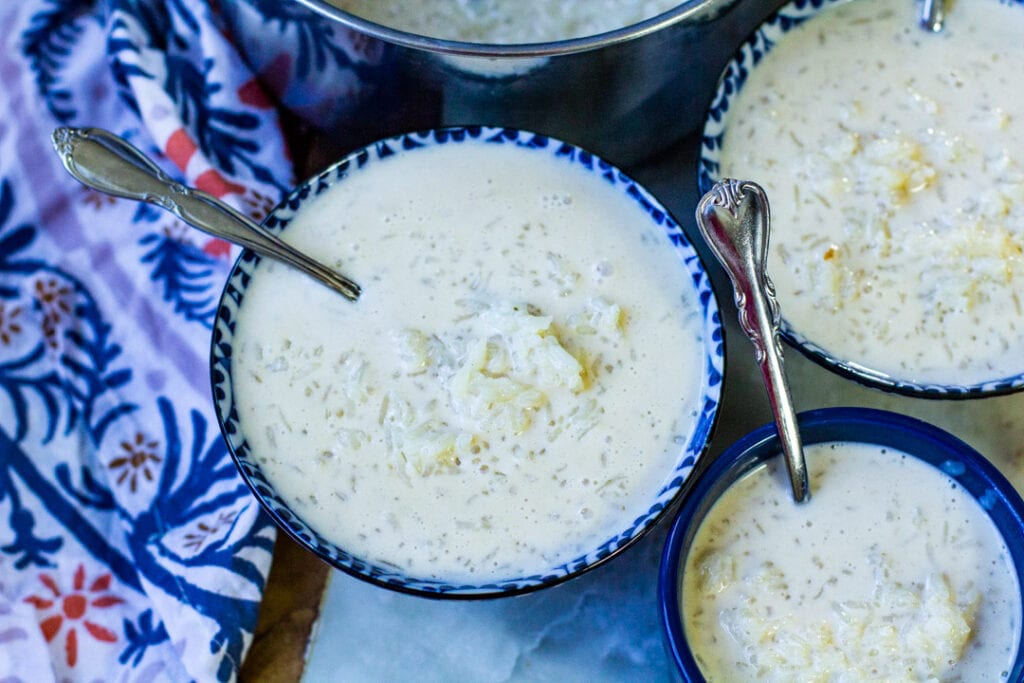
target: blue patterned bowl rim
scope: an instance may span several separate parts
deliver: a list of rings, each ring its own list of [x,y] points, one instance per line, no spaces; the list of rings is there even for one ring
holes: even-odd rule
[[[950,476],[987,512],[1006,543],[1019,583],[1024,585],[1024,501],[1004,475],[981,454],[953,435],[924,421],[888,411],[866,408],[825,408],[799,414],[798,421],[805,445],[838,441],[874,444],[888,447],[915,457]],[[666,649],[676,671],[685,682],[700,683],[704,680],[684,634],[681,612],[681,571],[699,525],[715,502],[728,487],[757,466],[781,453],[774,423],[763,426],[742,437],[718,456],[698,478],[672,523],[661,557],[658,589],[659,615]],[[1024,681],[1024,633],[1023,629],[1019,635],[1015,660],[1007,681]],[[1017,622],[1024,620],[1024,609]],[[780,496],[789,495],[780,488]]]
[[[738,95],[750,73],[788,32],[825,9],[852,0],[795,0],[777,10],[751,34],[724,68],[705,118],[697,164],[698,191],[703,195],[720,177],[720,157],[724,131],[727,127],[729,106],[733,98]],[[947,384],[921,383],[879,372],[850,360],[839,358],[790,327],[783,318],[781,332],[787,341],[809,359],[834,372],[864,385],[907,396],[936,399],[967,399],[1003,395],[1024,390],[1024,370],[1017,374],[970,384]],[[1005,4],[1024,5],[1024,0],[998,0]]]
[[[676,508],[692,471],[706,450],[716,424],[724,372],[724,339],[718,303],[704,264],[676,221],[652,195],[620,170],[585,150],[549,137],[516,129],[475,126],[436,129],[394,136],[361,148],[297,187],[269,215],[262,225],[276,234],[285,229],[302,204],[359,170],[431,146],[472,143],[516,146],[535,153],[548,155],[581,171],[595,174],[607,182],[611,191],[622,192],[639,205],[677,253],[699,305],[703,324],[704,345],[700,413],[689,442],[682,448],[674,468],[652,500],[648,510],[626,524],[626,528],[587,553],[539,574],[483,584],[458,584],[407,575],[389,566],[369,562],[327,541],[290,510],[261,471],[242,432],[234,402],[231,377],[231,349],[237,312],[260,258],[246,249],[235,262],[220,298],[211,343],[211,381],[216,415],[229,449],[243,477],[267,513],[299,544],[340,570],[377,585],[412,594],[445,598],[480,598],[513,595],[556,584],[598,566],[632,545],[669,511]]]

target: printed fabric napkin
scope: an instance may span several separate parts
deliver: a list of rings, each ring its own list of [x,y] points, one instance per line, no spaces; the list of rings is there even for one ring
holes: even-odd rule
[[[233,680],[251,639],[275,539],[274,529],[240,478],[219,433],[210,396],[208,353],[216,302],[237,248],[193,230],[159,208],[111,198],[82,188],[65,173],[49,142],[55,126],[101,126],[129,139],[175,177],[221,198],[260,219],[293,183],[291,164],[274,102],[296,101],[315,110],[303,77],[328,78],[332,67],[347,79],[345,98],[357,92],[358,46],[338,44],[306,14],[292,11],[293,3],[253,0],[242,6],[241,17],[266,39],[262,51],[277,86],[270,93],[241,55],[219,7],[205,0],[23,0],[0,5],[0,681],[94,680]]]

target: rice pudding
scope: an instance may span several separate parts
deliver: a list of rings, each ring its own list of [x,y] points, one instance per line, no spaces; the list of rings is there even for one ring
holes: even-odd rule
[[[1024,89],[1018,88],[1021,37],[1024,33],[1024,5],[984,0],[954,4],[942,34],[929,34],[917,27],[914,3],[893,4],[887,0],[858,0],[826,9],[786,33],[755,67],[730,107],[721,152],[721,176],[753,179],[767,190],[774,218],[769,267],[788,327],[838,359],[885,376],[912,382],[971,385],[1020,374],[1024,366]]]
[[[361,283],[364,292],[355,305],[286,267],[262,260],[246,290],[237,318],[231,363],[235,404],[252,459],[290,507],[323,537],[365,561],[397,568],[411,576],[476,583],[541,573],[586,554],[631,525],[672,478],[695,429],[706,390],[703,310],[689,276],[667,236],[635,199],[567,156],[469,139],[461,143],[416,148],[365,164],[302,206],[281,236]]]
[[[560,0],[533,0],[514,2],[498,0],[329,0],[336,6],[359,17],[395,29],[419,35],[449,40],[489,44],[515,44],[549,42],[589,36],[629,26],[653,17],[681,4],[681,0],[589,0],[585,2],[564,2]]]
[[[911,456],[872,444],[834,442],[807,446],[806,453],[814,496],[807,504],[795,505],[782,494],[786,473],[778,456],[732,485],[713,506],[699,527],[684,568],[682,607],[686,637],[704,675],[711,681],[746,680],[771,681],[990,681],[1007,680],[1020,636],[1021,591],[1003,539],[979,504],[943,472]]]

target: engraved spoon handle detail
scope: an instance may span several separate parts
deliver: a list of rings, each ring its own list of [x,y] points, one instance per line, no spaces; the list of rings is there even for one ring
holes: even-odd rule
[[[753,343],[779,434],[795,501],[802,502],[810,496],[809,481],[797,422],[784,370],[781,344],[779,338],[780,314],[773,286],[766,270],[770,229],[770,214],[768,200],[762,188],[751,181],[726,179],[715,184],[698,204],[695,216],[702,235],[727,272],[732,282],[741,328]]]
[[[139,150],[122,138],[102,129],[61,127],[55,130],[52,137],[54,147],[67,171],[84,185],[110,195],[154,204],[169,211],[191,226],[209,234],[234,243],[266,257],[283,262],[307,274],[353,301],[360,297],[359,285],[303,253],[262,228],[246,216],[208,193],[175,182]]]

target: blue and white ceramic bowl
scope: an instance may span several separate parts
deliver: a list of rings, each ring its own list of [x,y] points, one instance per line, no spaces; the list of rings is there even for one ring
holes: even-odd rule
[[[795,0],[779,9],[751,34],[724,68],[705,118],[698,160],[697,176],[699,193],[704,194],[721,178],[720,163],[724,135],[729,124],[730,106],[743,88],[751,73],[765,57],[788,33],[821,12],[852,0]],[[838,357],[792,327],[783,318],[781,330],[783,337],[807,357],[826,368],[864,385],[909,396],[938,399],[964,399],[1000,395],[1024,390],[1024,371],[1010,376],[988,379],[973,384],[937,383],[922,383],[884,373],[858,363],[855,359]],[[1010,4],[1018,4],[1024,12],[1024,0],[1009,0]],[[785,317],[785,301],[781,301],[783,317]]]
[[[431,146],[474,144],[515,145],[532,153],[554,157],[575,171],[596,174],[607,182],[608,192],[621,192],[638,204],[665,238],[664,245],[678,254],[685,278],[700,306],[703,334],[701,409],[688,443],[682,444],[672,471],[666,472],[661,489],[653,493],[646,513],[623,522],[622,529],[585,554],[533,576],[515,576],[484,584],[460,584],[407,575],[392,567],[367,561],[327,541],[291,510],[267,479],[252,452],[237,412],[232,379],[232,346],[238,312],[252,278],[259,276],[260,257],[245,250],[234,266],[221,297],[212,339],[211,372],[215,407],[223,435],[243,477],[271,517],[300,544],[334,566],[354,576],[394,590],[433,597],[479,598],[517,594],[555,584],[603,563],[635,542],[676,504],[692,470],[704,452],[716,422],[724,369],[724,343],[717,302],[702,262],[676,222],[654,197],[615,167],[581,149],[545,136],[504,128],[468,127],[424,131],[386,139],[358,150],[295,189],[264,221],[264,228],[280,234],[306,202],[350,176],[400,155],[414,154]]]
[[[917,458],[947,474],[988,513],[1006,544],[1019,584],[1024,584],[1024,502],[1009,481],[984,457],[951,434],[922,421],[887,411],[863,408],[827,408],[801,413],[798,419],[804,445],[841,441],[885,446]],[[714,504],[729,487],[754,469],[781,453],[774,423],[759,428],[740,439],[718,456],[698,478],[674,520],[667,538],[661,561],[658,593],[660,618],[667,651],[675,672],[684,681],[698,683],[704,680],[684,632],[682,613],[683,586],[682,571],[700,525]],[[1024,631],[1018,630],[1017,656],[1009,676],[1000,680],[1016,681],[1024,679]],[[780,488],[780,496],[789,496],[788,488]],[[1024,618],[1022,613],[1016,621],[1019,625]]]

